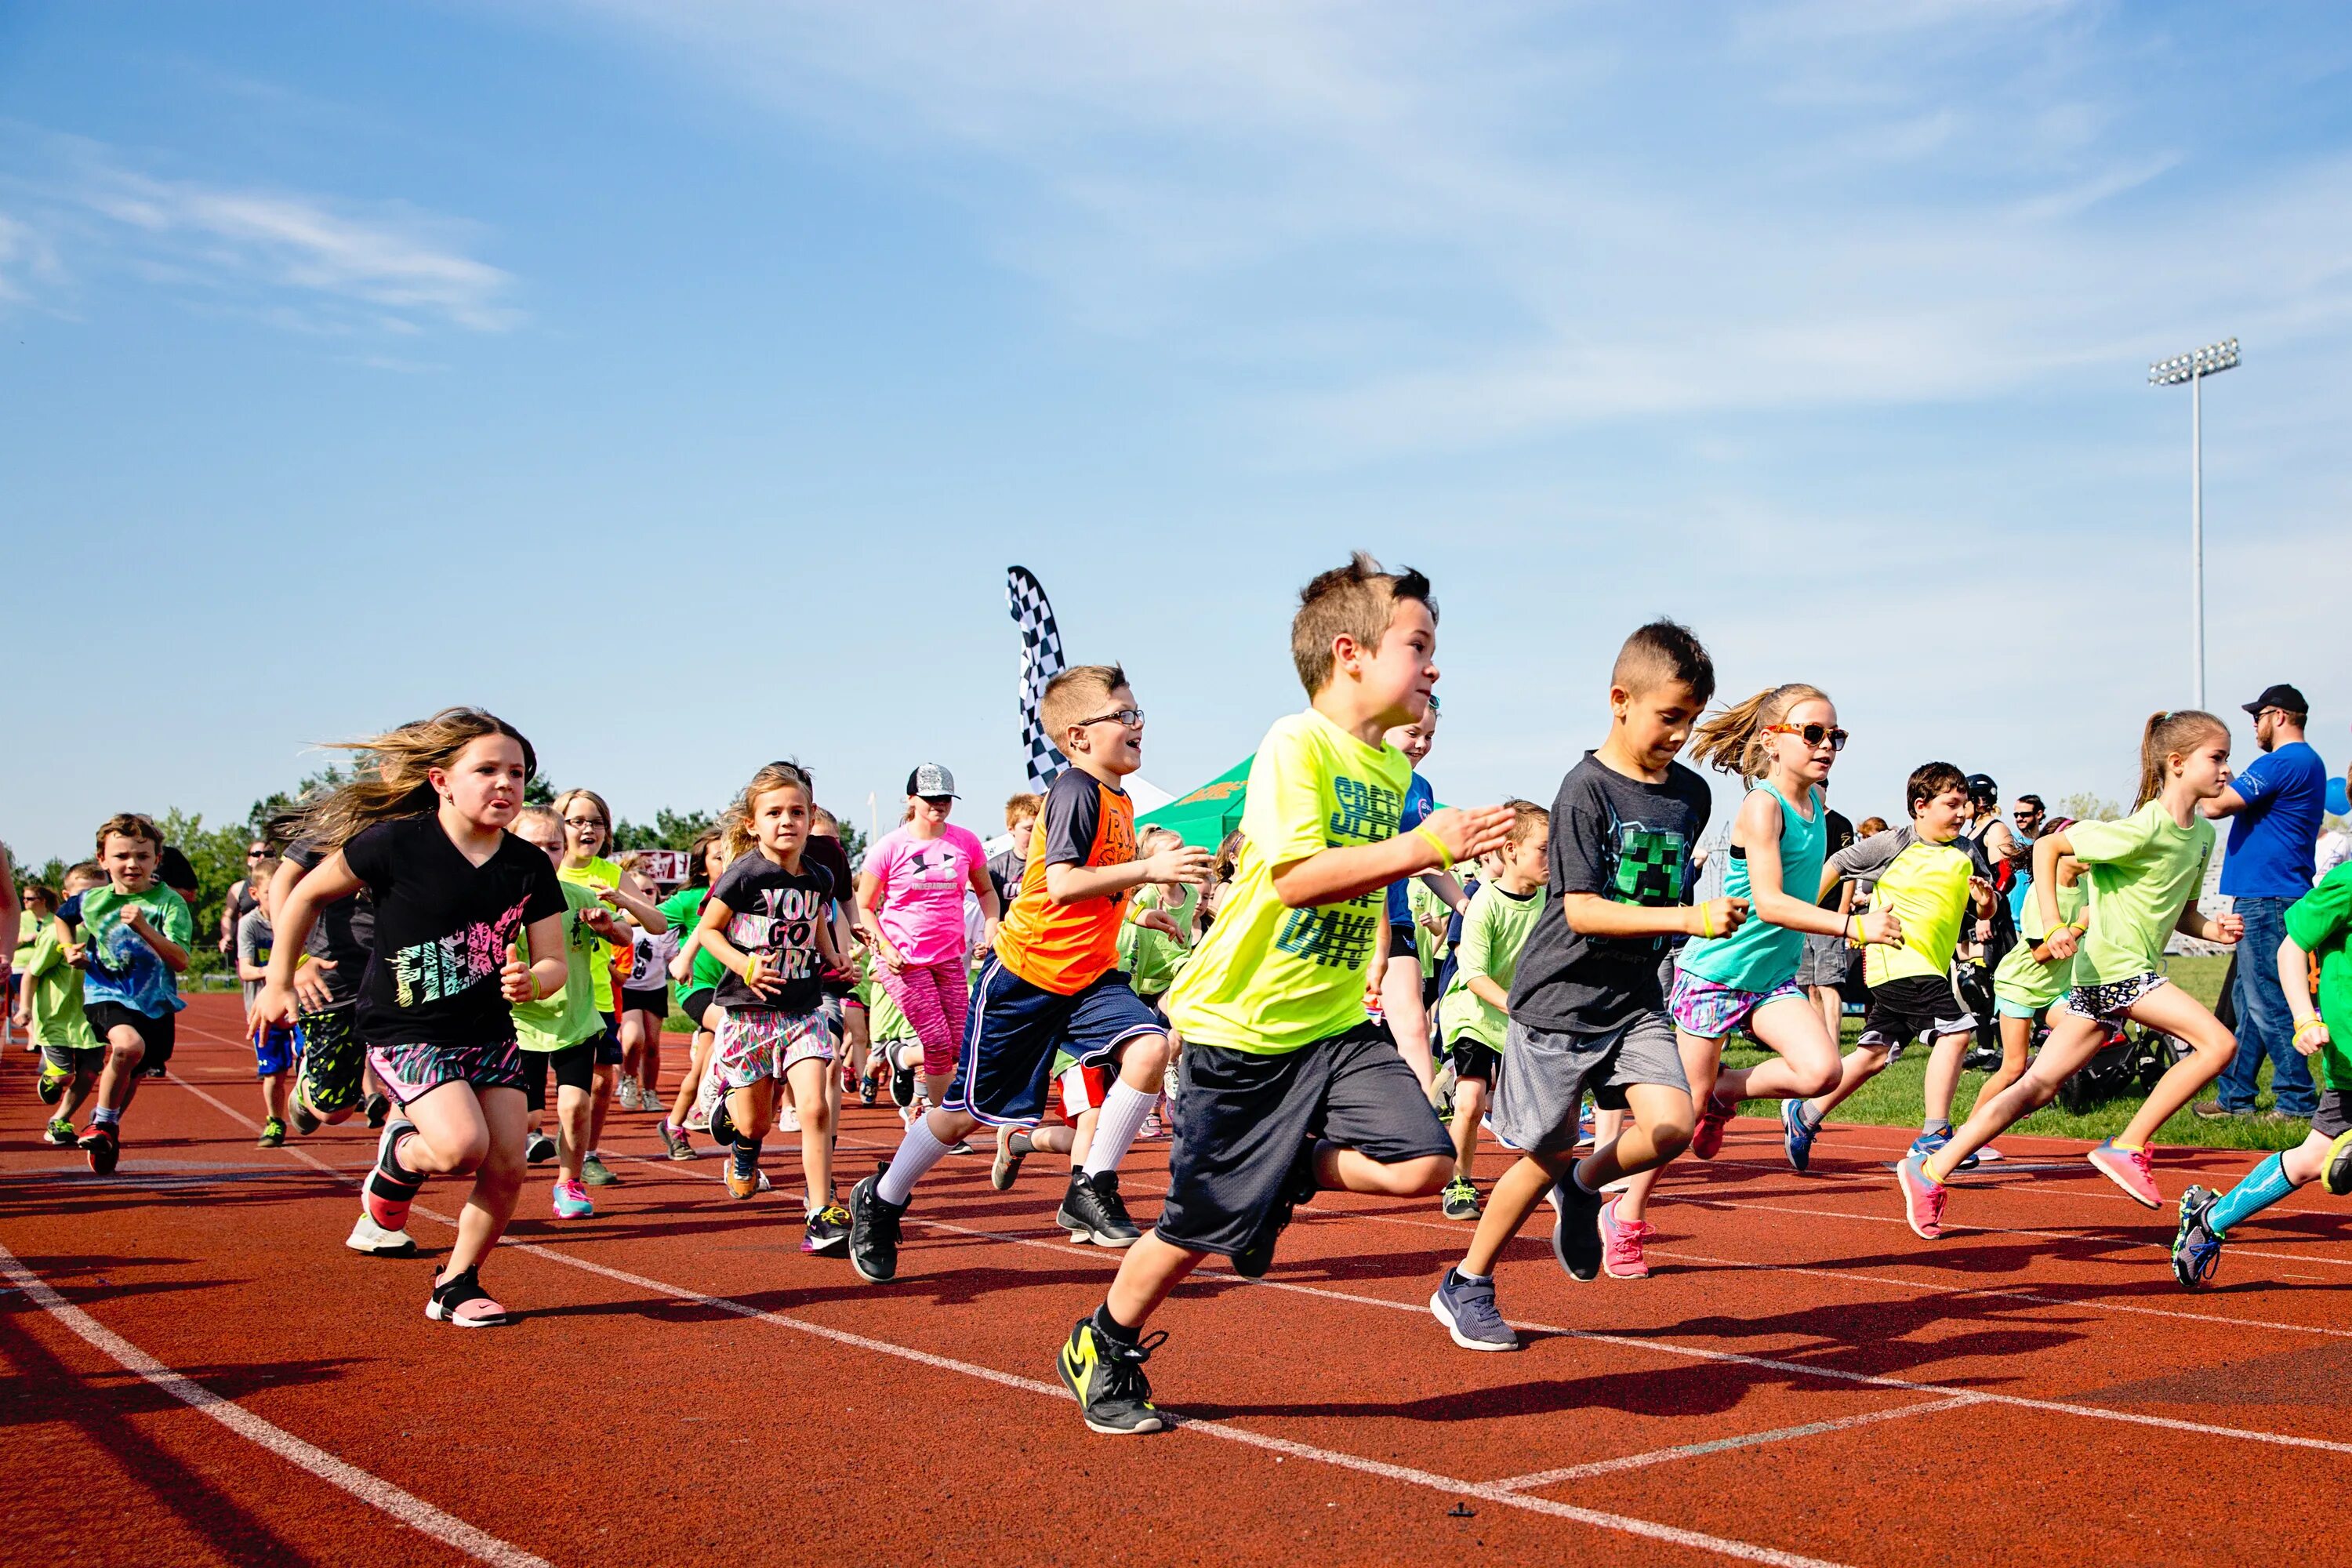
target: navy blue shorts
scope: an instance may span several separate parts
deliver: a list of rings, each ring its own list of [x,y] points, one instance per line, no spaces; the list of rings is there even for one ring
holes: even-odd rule
[[[992,953],[975,982],[961,1051],[941,1109],[966,1111],[985,1125],[1034,1127],[1043,1115],[1057,1048],[1084,1064],[1098,1061],[1129,1039],[1163,1033],[1165,1026],[1131,989],[1125,973],[1110,970],[1073,995],[1045,990],[1013,973]]]

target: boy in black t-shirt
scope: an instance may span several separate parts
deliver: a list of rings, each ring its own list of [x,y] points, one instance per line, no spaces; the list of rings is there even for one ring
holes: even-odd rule
[[[1713,692],[1710,658],[1687,629],[1663,620],[1640,628],[1623,645],[1612,675],[1610,735],[1567,774],[1552,809],[1546,909],[1521,952],[1508,998],[1509,1024],[1492,1124],[1523,1157],[1496,1183],[1464,1261],[1440,1279],[1430,1307],[1458,1345],[1475,1351],[1517,1351],[1520,1342],[1496,1308],[1492,1273],[1502,1250],[1549,1193],[1556,1209],[1553,1252],[1573,1279],[1591,1280],[1604,1258],[1602,1187],[1619,1177],[1659,1166],[1681,1152],[1692,1134],[1692,1103],[1659,980],[1659,963],[1671,936],[1727,933],[1744,919],[1746,900],[1725,899],[1699,908],[1685,906],[1692,854],[1710,814],[1711,795],[1699,775],[1675,761]],[[1580,1104],[1588,1089],[1601,1107],[1629,1110],[1631,1126],[1578,1163],[1574,1156]]]

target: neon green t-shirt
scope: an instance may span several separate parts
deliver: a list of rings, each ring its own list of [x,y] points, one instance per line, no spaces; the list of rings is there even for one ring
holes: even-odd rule
[[[620,867],[607,858],[594,858],[577,868],[558,864],[557,874],[561,880],[607,892],[616,890],[622,873]],[[611,970],[614,955],[622,950],[614,944],[592,936],[594,947],[592,980],[596,1009],[601,1013],[613,1013],[615,1008]]]
[[[1117,939],[1118,963],[1129,977],[1130,986],[1139,996],[1156,996],[1165,992],[1191,957],[1191,952],[1181,942],[1160,931],[1136,923],[1136,915],[1155,910],[1168,913],[1181,928],[1199,897],[1199,888],[1181,883],[1173,890],[1155,884],[1139,888],[1131,897]]]
[[[2071,958],[2042,963],[2033,960],[2032,950],[2047,933],[2049,929],[2042,918],[2038,892],[2029,891],[2019,940],[1995,969],[1992,984],[1995,995],[2015,1005],[2038,1009],[2051,1005],[2074,986],[2075,962]],[[2087,881],[2080,876],[2072,887],[2060,883],[2055,893],[2063,923],[2077,920],[2087,898]]]
[[[603,1029],[590,981],[598,949],[610,947],[579,919],[583,911],[603,907],[593,889],[578,882],[559,878],[567,908],[562,918],[567,976],[562,990],[537,1002],[510,1005],[518,1047],[525,1051],[555,1052],[597,1036]]]
[[[711,889],[707,885],[682,888],[658,906],[683,945],[699,923],[700,914]],[[682,1003],[686,996],[698,990],[714,988],[726,972],[722,963],[706,949],[698,946],[691,963],[688,980],[684,984],[671,984],[676,999]]]
[[[1898,828],[1859,840],[1832,857],[1826,868],[1843,879],[1875,880],[1871,905],[1874,911],[1893,911],[1902,923],[1905,939],[1900,946],[1872,944],[1865,952],[1864,979],[1874,988],[1907,976],[1944,977],[1948,973],[1964,920],[1969,912],[1969,880],[1974,873],[1974,861],[1953,843],[1934,844],[1920,837],[1914,825],[1907,823]]]
[[[2318,1010],[2330,1030],[2330,1043],[2320,1054],[2329,1088],[2340,1090],[2352,1088],[2352,952],[2347,952],[2347,932],[2352,932],[2352,861],[2339,864],[2285,911],[2284,923],[2287,937],[2319,960]]]
[[[62,928],[53,920],[47,921],[18,972],[28,991],[28,1035],[34,1044],[94,1051],[100,1046],[84,1013],[82,975],[65,960]]]
[[[2078,952],[2074,978],[2076,985],[2114,984],[2155,972],[2183,910],[2198,897],[2217,836],[2210,821],[2194,816],[2186,828],[2175,823],[2159,800],[2152,800],[2123,820],[2077,822],[2063,832],[2077,859],[2084,864],[2091,890],[2086,908],[2087,931]]]
[[[55,916],[38,913],[29,909],[20,910],[18,936],[12,958],[13,969],[21,973],[29,967],[33,951],[43,931],[54,921]]]
[[[1468,982],[1472,976],[1485,975],[1507,994],[1511,989],[1520,952],[1539,921],[1546,902],[1542,889],[1514,896],[1492,883],[1481,885],[1471,898],[1464,918],[1456,970],[1440,1003],[1443,1036],[1448,1046],[1466,1037],[1496,1049],[1502,1049],[1507,1030],[1507,1015],[1471,991]]]
[[[1453,913],[1451,907],[1418,876],[1408,879],[1407,898],[1409,910],[1413,917],[1416,951],[1424,981],[1435,975],[1450,950],[1443,936],[1433,932],[1426,922],[1433,918],[1443,924]]]
[[[1276,721],[1252,761],[1241,830],[1244,839],[1234,882],[1223,896],[1216,921],[1167,994],[1165,1009],[1187,1040],[1253,1054],[1282,1054],[1365,1024],[1363,977],[1385,910],[1386,889],[1378,886],[1344,902],[1291,910],[1284,906],[1274,889],[1272,871],[1321,851],[1385,841],[1395,835],[1411,768],[1402,752],[1384,745],[1368,745],[1312,709]]]

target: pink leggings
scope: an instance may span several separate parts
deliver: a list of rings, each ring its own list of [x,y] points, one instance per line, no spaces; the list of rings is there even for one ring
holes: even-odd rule
[[[933,965],[908,964],[898,971],[878,963],[875,971],[887,994],[913,1027],[923,1047],[923,1072],[929,1077],[946,1077],[952,1072],[963,1041],[969,997],[966,965],[960,960]]]

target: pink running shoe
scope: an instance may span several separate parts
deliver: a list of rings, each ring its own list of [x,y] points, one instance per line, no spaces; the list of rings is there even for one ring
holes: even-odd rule
[[[1656,1234],[1655,1227],[1642,1220],[1622,1220],[1618,1215],[1619,1199],[1612,1197],[1602,1206],[1598,1219],[1603,1245],[1603,1268],[1611,1278],[1621,1279],[1648,1279],[1650,1272],[1644,1255],[1645,1239]]]
[[[1720,1152],[1727,1121],[1736,1110],[1737,1106],[1711,1093],[1705,1106],[1697,1117],[1689,1148],[1691,1154],[1699,1160],[1712,1160]]]
[[[475,1268],[470,1268],[458,1275],[436,1283],[425,1309],[427,1320],[447,1322],[456,1327],[469,1328],[503,1325],[508,1320],[506,1310],[481,1288]]]
[[[2162,1207],[2162,1198],[2152,1173],[2152,1157],[2149,1149],[2126,1150],[2117,1147],[2111,1138],[2091,1151],[2087,1157],[2091,1163],[2135,1200],[2149,1209]]]
[[[1905,1202],[1906,1221],[1916,1235],[1924,1239],[1938,1239],[1941,1235],[1941,1217],[1947,1195],[1947,1187],[1930,1179],[1925,1172],[1926,1155],[1910,1153],[1896,1166],[1896,1176]]]

